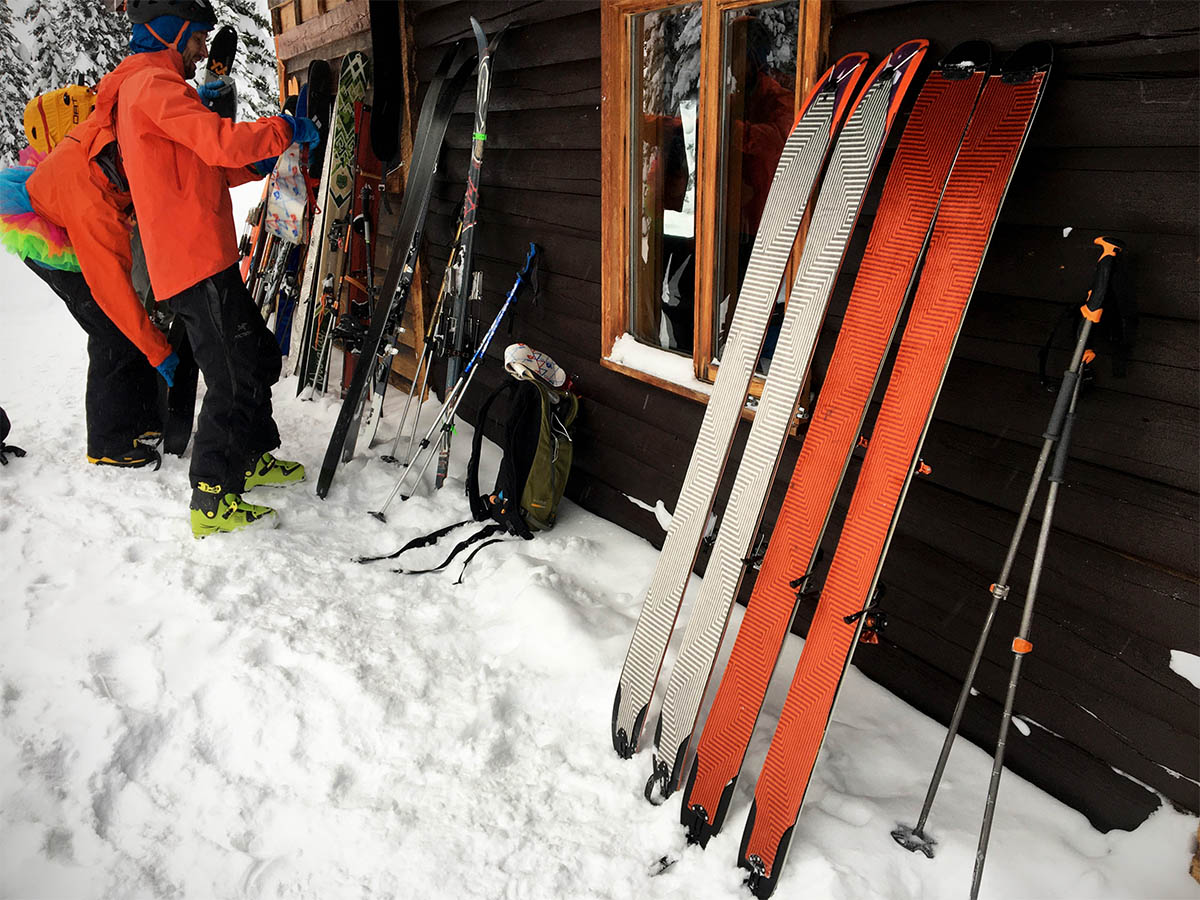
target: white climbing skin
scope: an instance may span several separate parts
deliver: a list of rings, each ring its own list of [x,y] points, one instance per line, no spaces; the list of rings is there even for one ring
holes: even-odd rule
[[[619,684],[612,731],[617,752],[632,754],[639,741],[644,719],[698,550],[761,349],[779,284],[812,188],[830,147],[838,90],[832,78],[819,91],[790,134],[778,164],[743,281],[718,372],[673,517],[628,650]],[[845,77],[865,65],[865,58],[854,68],[845,69]]]
[[[785,440],[814,351],[825,311],[884,139],[892,89],[892,76],[887,71],[869,87],[841,132],[818,197],[770,371],[754,419],[722,523],[664,697],[659,745],[663,775],[676,774],[666,793],[677,789],[683,762],[741,577],[783,449]]]

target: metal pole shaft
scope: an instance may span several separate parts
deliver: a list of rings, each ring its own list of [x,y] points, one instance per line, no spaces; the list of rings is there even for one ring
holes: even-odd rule
[[[1067,413],[1049,482],[1049,486],[1018,635],[1013,642],[1013,659],[985,806],[974,868],[970,899],[976,900],[980,886],[995,810],[1007,739],[1021,667],[1024,658],[1033,648],[1028,639],[1058,493],[1069,449],[1070,434],[1079,392],[1078,378],[1073,384]]]

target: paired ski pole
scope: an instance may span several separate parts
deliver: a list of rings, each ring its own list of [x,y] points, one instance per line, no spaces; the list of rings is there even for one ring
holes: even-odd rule
[[[1008,581],[1025,528],[1052,450],[1058,446],[1050,477],[1050,486],[1026,602],[1026,613],[1019,637],[1012,643],[1015,656],[1012,680],[1003,720],[985,821],[985,830],[989,832],[999,771],[1021,657],[1032,648],[1028,641],[1028,618],[1031,613],[1058,485],[1061,481],[1083,366],[1092,359],[1091,352],[1086,349],[1091,328],[1100,318],[1118,256],[1125,249],[1121,243],[1100,236],[1094,241],[1102,250],[1087,300],[1080,310],[1082,319],[1071,361],[1065,373],[1047,429],[1043,435],[1043,444],[997,582],[990,587],[992,597],[916,826],[899,825],[891,835],[906,850],[919,851],[932,859],[935,842],[924,830],[969,698],[980,661],[999,605],[1011,593]],[[975,896],[987,841],[986,833],[981,836],[980,855],[976,864],[976,884],[971,896]]]
[[[397,462],[397,450],[405,432],[409,411],[415,397],[424,399],[428,385],[428,381],[435,357],[440,355],[443,342],[440,336],[445,299],[449,292],[462,235],[462,216],[460,211],[455,238],[432,313],[423,345],[423,351],[413,376],[390,452],[381,458],[387,462]],[[420,415],[420,402],[419,398],[408,433],[409,437],[405,457],[405,466],[411,462]]]
[[[539,247],[531,241],[525,262],[499,311],[467,364],[461,377],[447,396],[441,410],[420,441],[416,455],[411,458],[381,508],[370,513],[382,521],[386,521],[385,512],[399,492],[403,501],[409,497],[401,492],[411,473],[417,472],[413,487],[417,485],[434,457],[437,444],[432,439],[435,432],[444,433],[453,427],[453,419],[459,405],[480,364],[486,356],[486,352],[499,326],[526,283],[533,283],[536,298],[536,264]],[[424,462],[418,470],[416,465],[422,456],[426,456]]]

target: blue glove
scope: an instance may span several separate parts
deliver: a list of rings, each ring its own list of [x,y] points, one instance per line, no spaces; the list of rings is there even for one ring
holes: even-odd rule
[[[316,126],[311,119],[303,117],[294,117],[287,113],[281,113],[279,117],[288,122],[292,129],[292,142],[300,144],[310,149],[317,146],[320,141],[320,135]]]
[[[174,377],[180,361],[177,352],[173,351],[159,364],[155,367],[167,384],[168,388],[174,387]]]
[[[274,169],[277,163],[278,157],[258,161],[250,165],[250,169],[259,177],[265,177],[270,175]]]
[[[201,99],[205,104],[210,106],[214,102],[232,91],[232,84],[220,79],[216,79],[200,86],[197,90]]]

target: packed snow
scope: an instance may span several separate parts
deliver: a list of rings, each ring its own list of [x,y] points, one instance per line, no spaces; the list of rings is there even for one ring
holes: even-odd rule
[[[342,469],[326,502],[306,486],[251,495],[280,509],[281,527],[193,541],[188,523],[187,459],[167,458],[160,471],[97,469],[84,461],[85,338],[55,297],[16,260],[0,260],[0,402],[14,422],[10,441],[29,450],[0,473],[0,898],[745,898],[735,858],[754,778],[742,778],[724,831],[703,850],[685,846],[676,799],[657,809],[641,799],[651,752],[620,761],[608,739],[612,692],[655,555],[652,545],[566,501],[554,532],[485,549],[455,586],[456,573],[408,577],[351,558],[391,551],[414,536],[468,516],[461,480],[471,429],[459,426],[449,485],[393,506],[386,526],[365,514],[389,491],[396,473],[371,449]],[[777,895],[845,900],[957,900],[966,894],[991,759],[960,741],[929,825],[939,849],[933,860],[898,849],[888,832],[916,815],[944,730],[856,672],[847,678]],[[993,898],[1195,898],[1200,888],[1187,874],[1198,821],[1165,805],[1135,832],[1099,834],[1078,814],[1009,773],[1002,786],[982,896]],[[285,457],[304,460],[313,476],[338,409],[332,398],[301,402],[289,377],[274,392]],[[761,719],[745,772],[756,772],[781,706],[784,676]],[[801,643],[791,639],[780,672],[790,671]],[[412,563],[436,561],[445,549],[414,551]],[[484,471],[492,471],[499,452],[488,444]],[[679,861],[653,877],[662,857]]]
[[[1186,679],[1196,687],[1200,689],[1200,656],[1179,650],[1172,650],[1170,668],[1177,674]]]

